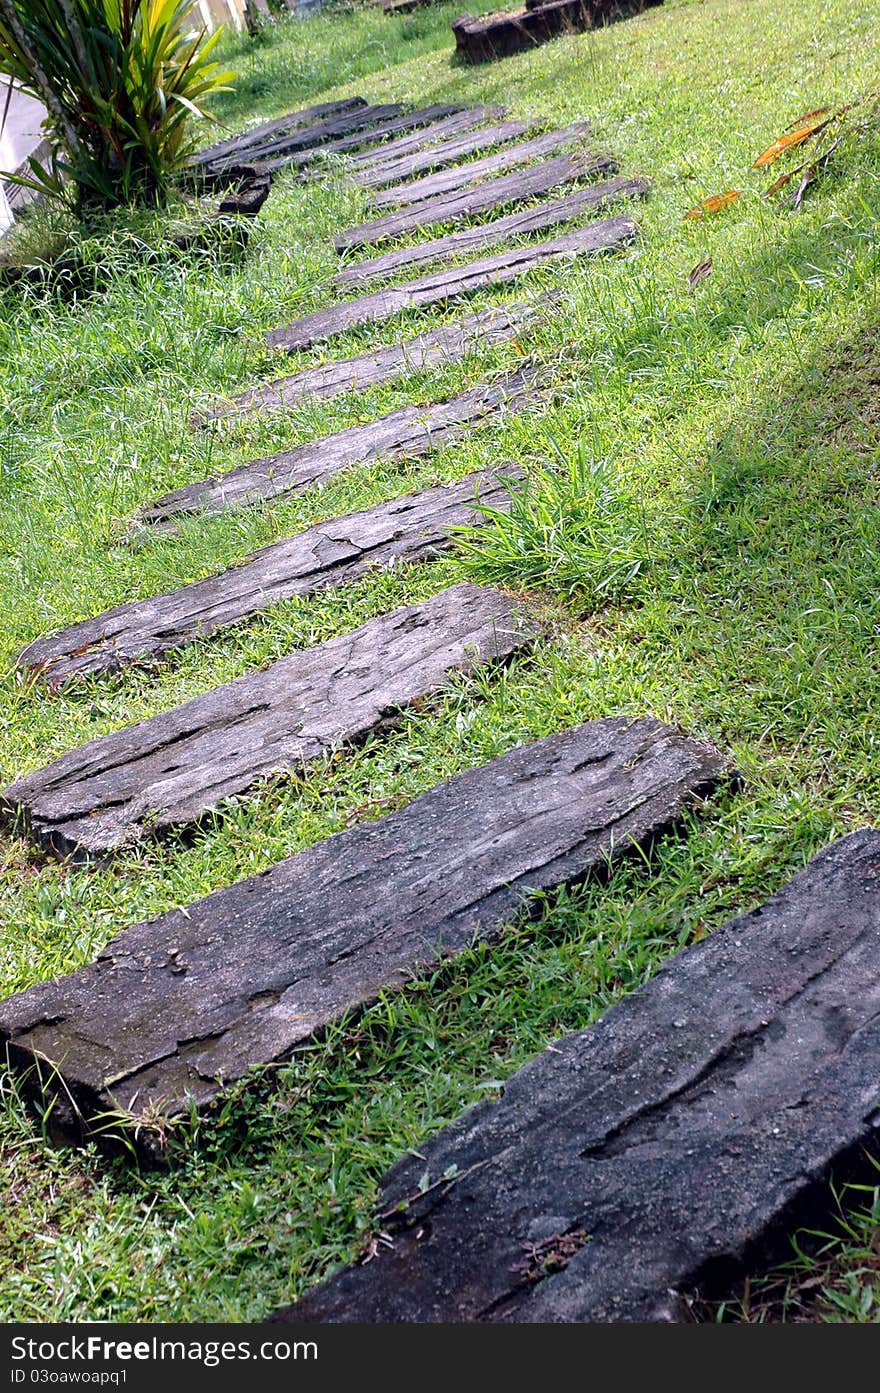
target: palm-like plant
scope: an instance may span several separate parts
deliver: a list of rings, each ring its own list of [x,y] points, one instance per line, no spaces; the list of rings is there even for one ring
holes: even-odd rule
[[[193,115],[205,115],[201,104],[212,94],[227,88],[232,75],[210,57],[217,37],[194,24],[192,0],[0,0],[0,72],[44,102],[54,153],[49,169],[32,158],[30,183],[53,195],[72,188],[81,209],[111,207],[121,203],[163,199],[172,176],[186,163],[194,144],[187,127]]]

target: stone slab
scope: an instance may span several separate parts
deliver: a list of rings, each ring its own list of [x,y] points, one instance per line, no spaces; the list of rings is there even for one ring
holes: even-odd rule
[[[90,967],[0,1002],[0,1037],[26,1088],[39,1090],[39,1074],[54,1104],[48,1117],[60,1140],[77,1140],[108,1109],[122,1109],[135,1129],[133,1141],[147,1152],[162,1145],[146,1119],[208,1107],[223,1089],[256,1066],[278,1062],[336,1020],[480,940],[494,940],[511,921],[530,911],[529,898],[607,871],[609,864],[675,825],[684,809],[715,788],[728,769],[718,752],[652,719],[599,720],[520,748],[441,784],[400,811],[330,837],[261,874],[117,936]]]
[[[439,689],[452,671],[467,671],[483,662],[509,655],[536,637],[537,626],[526,619],[515,604],[497,590],[465,584],[451,587],[429,600],[373,619],[354,631],[288,657],[137,724],[96,739],[15,782],[0,793],[0,812],[25,827],[40,845],[58,856],[86,860],[194,822],[267,778],[298,771],[336,749],[392,724],[408,704]]]

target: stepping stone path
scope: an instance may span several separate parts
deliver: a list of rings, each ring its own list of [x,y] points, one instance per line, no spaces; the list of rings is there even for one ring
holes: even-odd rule
[[[376,569],[421,561],[437,555],[451,545],[452,529],[469,525],[477,517],[476,502],[502,512],[509,506],[510,492],[491,474],[477,472],[458,481],[394,499],[373,508],[322,523],[259,550],[218,574],[155,597],[125,604],[33,643],[19,657],[19,667],[33,679],[41,680],[54,691],[73,678],[116,671],[132,663],[160,659],[171,651],[250,617],[282,601],[351,582]],[[506,472],[509,477],[523,477],[513,465]]]
[[[423,178],[413,179],[408,176],[391,187],[373,193],[373,202],[376,207],[407,205],[433,198],[440,194],[456,192],[472,184],[485,181],[547,156],[554,155],[571,146],[581,147],[590,134],[589,122],[577,122],[566,128],[547,132],[521,144],[504,147],[480,159],[429,173]]]
[[[457,55],[466,62],[475,63],[490,61],[530,49],[560,35],[593,28],[611,21],[631,16],[663,0],[549,0],[549,4],[537,0],[527,0],[523,11],[494,13],[483,17],[461,16],[451,23]]]
[[[301,119],[295,113],[218,143],[195,156],[191,165],[193,177],[210,186],[235,178],[242,169],[273,175],[286,166],[305,169],[321,163],[328,155],[338,157],[354,154],[366,147],[378,147],[383,154],[428,145],[453,133],[461,133],[504,114],[501,107],[482,107],[466,111],[451,104],[437,104],[411,112],[398,104],[370,105],[360,98],[346,103],[332,104],[314,120]]]
[[[477,127],[499,120],[506,115],[506,108],[498,105],[489,105],[461,110],[456,114],[435,122],[429,126],[392,140],[383,142],[379,147],[352,154],[346,161],[346,169],[355,178],[360,178],[360,172],[408,155],[430,150],[438,143],[473,130]]]
[[[261,779],[300,770],[342,745],[362,741],[372,732],[387,728],[408,705],[438,690],[451,674],[501,659],[532,643],[541,629],[519,606],[496,590],[461,583],[430,599],[373,619],[357,629],[289,657],[131,727],[94,740],[0,791],[0,811],[25,821],[29,832],[55,856],[87,859],[194,822],[232,797],[247,792]]]
[[[769,903],[680,955],[644,989],[516,1074],[499,1102],[480,1105],[385,1177],[381,1222],[390,1238],[369,1264],[344,1270],[278,1320],[588,1321],[677,1319],[688,1288],[729,1273],[825,1181],[829,1167],[876,1139],[880,1102],[880,834],[865,831],[835,845]],[[156,920],[126,928],[88,968],[0,1002],[0,1038],[27,1091],[52,1097],[48,1124],[65,1140],[100,1134],[115,1112],[146,1156],[161,1155],[166,1121],[210,1108],[229,1084],[278,1061],[350,1012],[527,913],[529,896],[582,881],[668,830],[733,772],[721,753],[650,718],[597,720],[524,747],[439,785],[399,812],[331,837],[256,876]],[[93,741],[0,793],[0,809],[56,855],[88,859],[198,820],[230,799],[384,730],[415,702],[439,692],[450,676],[527,651],[544,629],[523,604],[491,588],[461,584],[222,686],[171,711]],[[314,173],[329,154],[390,213],[339,234],[342,251],[524,203],[522,209],[346,267],[337,279],[345,286],[445,257],[434,274],[324,308],[268,335],[269,345],[293,352],[346,330],[506,283],[543,264],[627,245],[638,231],[631,219],[611,216],[523,247],[508,244],[647,189],[643,179],[610,179],[546,200],[552,190],[617,170],[615,157],[583,151],[584,122],[516,144],[532,127],[494,107],[372,105],[359,98],[291,113],[220,142],[194,159],[191,176],[211,188],[235,184],[227,210],[256,213],[279,167]],[[214,577],[113,610],[28,646],[19,662],[50,686],[155,658],[292,596],[350,582],[371,566],[422,560],[449,545],[451,529],[471,522],[477,500],[501,508],[509,496],[495,477],[481,474],[321,524],[260,550]],[[477,384],[449,402],[411,407],[174,491],[142,514],[141,523],[171,531],[180,515],[263,502],[317,485],[364,460],[420,455],[501,409],[521,410],[533,400],[534,367],[499,382]],[[310,368],[217,405],[212,416],[272,408],[383,382],[527,328],[541,302],[483,311],[387,348]],[[468,56],[545,36],[557,26],[623,13],[623,5],[559,2],[454,26]],[[454,267],[449,259],[495,244],[500,253]]]
[[[325,398],[390,382],[408,373],[455,361],[478,346],[503,341],[519,333],[540,313],[536,302],[492,307],[422,334],[402,343],[364,352],[353,357],[317,366],[251,389],[192,418],[191,425],[200,426],[222,418],[252,412],[263,414],[315,398]]]
[[[222,142],[197,156],[198,167],[203,175],[220,175],[231,166],[241,164],[243,160],[258,166],[278,160],[281,155],[291,157],[303,150],[325,149],[336,139],[356,134],[363,135],[365,141],[369,138],[366,132],[377,126],[384,126],[403,115],[405,109],[399,104],[370,105],[361,101],[349,109],[336,114],[329,114],[318,123],[299,123],[292,127],[280,126],[272,131],[272,123],[243,136],[238,141]]]
[[[700,1286],[721,1289],[817,1200],[826,1207],[828,1175],[876,1144],[880,1119],[880,833],[862,830],[834,844],[768,902],[675,957],[649,984],[609,1011],[590,1029],[559,1041],[507,1081],[500,1101],[483,1103],[414,1151],[384,1178],[380,1203],[385,1241],[372,1246],[370,1263],[345,1269],[280,1318],[305,1322],[642,1322],[687,1319],[686,1294]],[[51,991],[44,1015],[65,1007]],[[49,1025],[50,1059],[60,1056]]]
[[[308,166],[324,160],[328,155],[337,157],[369,145],[380,145],[400,132],[405,132],[429,126],[459,112],[460,108],[447,105],[436,105],[417,112],[405,114],[370,124],[350,135],[336,140],[322,142],[319,147],[290,152],[283,141],[274,158],[261,157],[260,165],[273,173],[282,168]]]
[[[570,221],[584,212],[604,207],[621,199],[646,196],[649,187],[646,180],[623,178],[591,185],[548,203],[539,203],[486,223],[478,223],[437,239],[420,242],[348,267],[336,274],[335,283],[341,286],[357,285],[374,278],[385,278],[401,270],[453,257]]]
[[[403,407],[365,425],[358,425],[302,445],[295,449],[246,463],[220,477],[197,482],[170,493],[140,514],[140,521],[162,530],[172,529],[176,518],[196,512],[216,513],[232,507],[242,507],[322,485],[346,468],[381,457],[390,460],[420,456],[460,436],[464,430],[503,408],[511,414],[522,410],[535,399],[531,389],[538,379],[535,369],[527,368],[497,381],[480,383],[455,398],[437,404]]]
[[[608,156],[579,152],[562,155],[486,183],[479,183],[407,205],[396,212],[348,230],[334,239],[338,251],[373,245],[417,231],[422,231],[488,210],[526,201],[534,196],[547,193],[565,184],[577,182],[617,170],[616,160]]]
[[[331,837],[253,877],[180,910],[122,931],[93,965],[0,1003],[0,1039],[31,1089],[39,1076],[55,1100],[50,1121],[75,1139],[97,1115],[121,1108],[133,1124],[135,1143],[145,1150],[158,1143],[147,1122],[157,1112],[171,1117],[210,1105],[224,1088],[256,1066],[276,1062],[341,1017],[479,940],[492,939],[523,910],[527,896],[606,873],[609,863],[673,826],[685,808],[713,789],[729,772],[720,753],[654,720],[599,720],[527,746],[441,784],[400,811]],[[478,592],[462,608],[485,607]],[[494,600],[505,626],[512,616]]]
[[[381,159],[382,151],[376,152],[376,158],[354,177],[362,187],[376,189],[410,180],[423,173],[454,165],[467,156],[499,146],[528,134],[533,128],[532,122],[510,120],[484,127],[432,146],[418,149],[412,154],[391,159]]]
[[[446,303],[453,299],[510,282],[549,261],[620,249],[636,237],[638,230],[634,222],[622,216],[593,223],[559,237],[516,248],[479,260],[435,272],[425,277],[337,304],[305,316],[288,326],[268,334],[265,342],[271,347],[293,350],[303,348],[347,330],[387,319],[407,309]]]
[[[252,152],[284,133],[291,132],[306,126],[316,126],[330,118],[343,114],[365,109],[369,104],[362,98],[358,97],[314,106],[290,113],[218,142],[194,155],[190,163],[195,169],[207,168],[226,158],[233,158],[238,161],[247,160]]]

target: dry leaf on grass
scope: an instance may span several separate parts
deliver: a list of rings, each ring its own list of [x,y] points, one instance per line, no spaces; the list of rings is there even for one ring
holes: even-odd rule
[[[799,175],[803,176],[793,200],[795,208],[799,208],[807,189],[824,169],[831,156],[842,143],[842,135],[818,158],[811,162],[804,162],[779,176],[764,192],[763,197],[770,198],[777,194]]]
[[[817,108],[806,113],[791,123],[785,128],[786,132],[793,131],[814,120],[829,115],[829,109],[825,108]]]
[[[697,264],[690,272],[687,278],[688,289],[693,292],[699,284],[711,274],[713,268],[713,264],[711,258]]]
[[[805,164],[801,164],[795,168],[779,176],[764,192],[763,197],[770,198],[782,190],[792,179],[796,175],[805,169]]]
[[[696,220],[716,213],[728,206],[741,196],[741,191],[733,189],[721,194],[712,196],[702,201],[683,215],[685,220],[689,219]]]
[[[766,168],[788,150],[793,148],[825,129],[832,118],[827,116],[821,116],[804,122],[781,136],[757,156],[752,168]]]

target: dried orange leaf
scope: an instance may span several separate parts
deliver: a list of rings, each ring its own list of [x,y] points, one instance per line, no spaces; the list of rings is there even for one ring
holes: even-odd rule
[[[829,115],[829,109],[825,108],[819,108],[804,114],[785,128],[786,132],[795,130],[812,121],[817,118],[821,118]]]
[[[713,268],[713,264],[711,258],[697,264],[688,274],[687,281],[689,290],[693,292],[696,288],[705,278],[711,274]]]
[[[791,181],[794,176],[802,171],[806,167],[802,164],[796,168],[782,174],[764,191],[764,197],[768,198],[772,197],[779,192]]]
[[[797,129],[784,134],[758,155],[753,164],[753,168],[764,168],[772,163],[788,150],[802,143],[826,127],[829,123],[829,118],[815,120],[801,126]]]
[[[724,193],[707,198],[684,214],[684,219],[700,219],[705,216],[717,213],[741,196],[741,191],[732,189]]]

